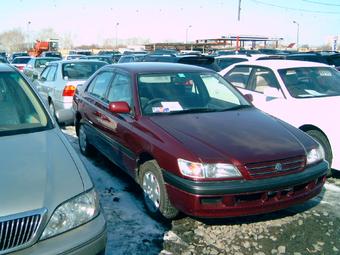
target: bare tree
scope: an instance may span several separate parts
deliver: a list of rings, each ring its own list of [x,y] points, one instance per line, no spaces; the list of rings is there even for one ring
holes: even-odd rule
[[[14,29],[1,33],[0,36],[0,44],[9,52],[21,51],[29,49],[28,48],[28,46],[24,43],[25,41],[25,34],[19,29]]]
[[[41,30],[37,33],[36,40],[45,41],[49,39],[59,39],[59,35],[52,29],[54,28],[45,28]]]
[[[73,48],[74,44],[73,43],[72,35],[70,33],[66,33],[68,34],[63,35],[60,42],[60,48],[65,49],[69,49]]]

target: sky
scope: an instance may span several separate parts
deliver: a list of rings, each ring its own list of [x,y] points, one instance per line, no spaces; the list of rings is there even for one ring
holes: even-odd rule
[[[300,45],[307,44],[316,46],[325,44],[333,37],[339,35],[340,41],[340,0],[241,0],[241,10],[240,21],[238,21],[238,8],[239,0],[121,0],[43,0],[8,0],[0,2],[1,15],[0,20],[0,33],[13,29],[20,29],[34,38],[42,29],[51,28],[61,36],[67,35],[72,38],[74,45],[101,43],[108,38],[121,40],[134,37],[148,39],[152,42],[183,42],[206,38],[218,38],[229,35],[256,35],[285,38],[283,42],[288,44],[297,40],[297,24],[292,21],[299,23],[299,39]]]

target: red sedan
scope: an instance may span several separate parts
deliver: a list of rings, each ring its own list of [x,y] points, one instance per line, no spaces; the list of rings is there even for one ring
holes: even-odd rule
[[[235,89],[214,71],[195,66],[169,63],[133,63],[106,66],[97,71],[76,93],[73,104],[76,130],[78,135],[81,152],[87,156],[94,147],[134,178],[144,191],[145,203],[151,215],[169,219],[173,218],[181,211],[190,215],[202,217],[225,217],[258,214],[278,210],[307,200],[317,195],[322,189],[328,167],[322,147],[305,133],[256,109]]]

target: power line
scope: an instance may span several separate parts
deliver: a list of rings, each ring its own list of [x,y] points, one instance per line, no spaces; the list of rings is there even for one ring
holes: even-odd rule
[[[312,13],[327,14],[334,14],[339,15],[340,13],[340,12],[322,11],[306,10],[308,9],[295,8],[284,6],[282,6],[265,2],[257,0],[251,0],[254,2],[260,4],[274,7],[283,9],[296,11]]]
[[[336,6],[340,7],[340,4],[335,4],[331,3],[323,2],[308,0],[302,0],[302,1],[315,4],[327,6]]]

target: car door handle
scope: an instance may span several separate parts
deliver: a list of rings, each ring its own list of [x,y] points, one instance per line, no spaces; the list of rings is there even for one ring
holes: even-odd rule
[[[105,121],[109,122],[110,120],[107,116],[103,115],[101,115],[101,119],[104,121]]]
[[[103,115],[99,112],[97,111],[96,110],[93,114],[98,117],[101,117]]]

